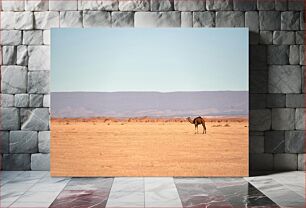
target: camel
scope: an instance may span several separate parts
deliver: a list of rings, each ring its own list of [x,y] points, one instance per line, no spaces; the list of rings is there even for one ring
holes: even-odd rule
[[[195,118],[192,120],[189,116],[187,119],[190,123],[195,125],[195,132],[196,130],[195,134],[199,133],[198,132],[198,125],[202,124],[203,128],[203,134],[206,134],[206,131],[205,120],[201,117],[200,116]]]

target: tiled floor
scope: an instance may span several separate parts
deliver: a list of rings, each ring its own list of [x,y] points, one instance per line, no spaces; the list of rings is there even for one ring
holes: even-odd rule
[[[263,176],[240,178],[183,178],[161,177],[127,177],[105,178],[53,178],[49,176],[49,172],[34,172],[12,171],[10,172],[1,172],[1,207],[16,207],[23,208],[27,207],[36,208],[50,207],[55,208],[85,208],[89,207],[94,208],[98,208],[105,207],[110,208],[129,207],[133,208],[144,207],[157,208],[161,207],[174,208],[191,207],[195,208],[218,207],[229,207],[234,208],[239,207],[285,207],[300,208],[305,207],[305,172],[291,172],[275,174]]]

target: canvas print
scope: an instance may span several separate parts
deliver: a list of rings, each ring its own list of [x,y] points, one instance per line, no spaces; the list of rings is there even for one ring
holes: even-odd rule
[[[116,29],[52,29],[51,34],[51,166],[51,175],[56,176],[248,176],[248,32],[247,28],[172,29],[168,28],[158,29],[126,28]]]

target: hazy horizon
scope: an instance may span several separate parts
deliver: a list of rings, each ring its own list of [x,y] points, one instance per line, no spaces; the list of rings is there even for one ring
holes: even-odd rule
[[[51,92],[51,113],[52,117],[69,117],[73,118],[78,117],[142,117],[146,116],[151,117],[166,117],[211,116],[229,116],[248,115],[248,91],[195,91],[191,92],[111,92]]]
[[[196,91],[57,91],[53,93],[59,93],[63,92],[72,93],[76,92],[76,93],[80,92],[81,93],[135,93],[133,92],[138,93],[146,92],[151,93],[168,93],[185,92],[248,92],[248,90],[209,90],[205,91],[203,90],[200,90]]]

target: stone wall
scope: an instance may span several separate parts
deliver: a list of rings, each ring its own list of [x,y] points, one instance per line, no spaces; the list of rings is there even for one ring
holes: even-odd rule
[[[32,0],[2,0],[1,27],[2,64],[1,69],[1,148],[2,166],[4,170],[49,170],[49,116],[50,98],[49,94],[50,46],[50,28],[81,27],[87,28],[92,27],[248,27],[250,31],[250,150],[250,170],[304,170],[304,136],[305,130],[304,115],[304,0],[150,0]]]

